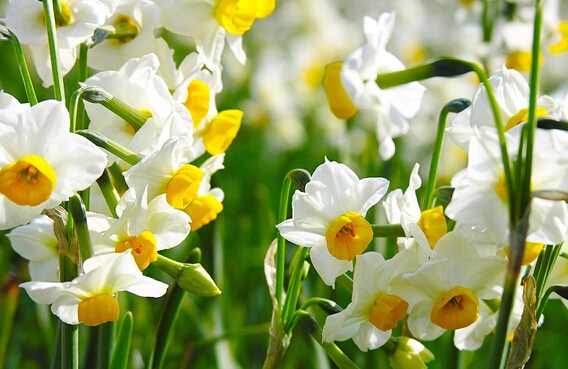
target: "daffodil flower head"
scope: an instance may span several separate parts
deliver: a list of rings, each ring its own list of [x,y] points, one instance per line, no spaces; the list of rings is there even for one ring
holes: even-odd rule
[[[376,135],[379,142],[379,154],[383,160],[388,160],[394,155],[395,149],[392,138],[405,134],[409,128],[407,119],[414,117],[417,113],[420,107],[425,88],[417,82],[413,82],[399,86],[385,89],[381,89],[376,81],[378,74],[404,70],[404,65],[392,54],[386,51],[386,46],[394,29],[395,12],[381,14],[377,20],[370,17],[364,17],[364,32],[368,42],[351,53],[343,62],[340,72],[340,83],[352,103],[357,109],[370,111],[375,117]],[[354,114],[354,110],[345,100],[340,91],[339,84],[336,82],[328,86],[334,87],[329,91],[335,91],[336,101],[343,101],[343,110],[346,116]]]
[[[60,283],[46,282],[27,282],[20,285],[37,304],[51,304],[51,311],[65,323],[74,325],[82,323],[91,326],[99,325],[109,321],[116,321],[119,316],[119,304],[115,294],[121,291],[126,291],[144,297],[159,297],[165,294],[168,285],[143,275],[130,255],[130,250],[120,254],[112,254],[96,256],[86,260],[83,265],[84,273],[72,281]]]
[[[506,267],[506,260],[500,257],[494,256],[482,257],[463,235],[455,232],[449,232],[441,238],[435,248],[438,255],[424,264],[415,272],[406,274],[392,284],[392,291],[410,304],[409,311],[408,326],[414,337],[427,340],[432,340],[438,337],[446,330],[453,330],[467,327],[479,319],[479,305],[481,299],[491,299],[499,297]]]
[[[186,238],[190,230],[189,224],[190,220],[189,216],[182,211],[175,209],[168,204],[165,193],[149,201],[147,199],[147,191],[139,193],[133,189],[129,189],[120,200],[116,210],[119,219],[109,218],[100,214],[92,213],[88,215],[89,226],[93,233],[92,237],[94,250],[96,255],[111,253],[120,253],[132,248],[132,256],[141,270],[145,269],[149,264],[157,259],[158,251],[175,247]]]
[[[204,174],[199,185],[196,196],[183,211],[191,217],[191,230],[196,230],[216,219],[218,215],[223,209],[222,202],[224,198],[224,193],[221,188],[211,188],[211,178],[213,174],[219,170],[224,168],[223,164],[225,153],[213,156],[205,161],[199,168]]]
[[[354,272],[352,301],[346,309],[339,313],[328,316],[325,323],[322,334],[324,342],[342,341],[352,338],[358,347],[363,351],[375,349],[384,345],[391,338],[392,331],[406,315],[409,306],[407,302],[398,296],[390,293],[389,285],[392,280],[404,272],[411,271],[405,266],[411,266],[400,252],[395,258],[385,261],[381,254],[374,252],[368,252],[356,257],[356,267]]]
[[[368,209],[379,201],[385,193],[388,187],[388,180],[381,178],[371,178],[359,179],[355,173],[345,165],[330,161],[326,161],[315,170],[310,182],[306,184],[305,192],[296,191],[292,200],[292,218],[281,223],[277,226],[282,236],[289,241],[302,246],[311,247],[310,254],[313,265],[326,284],[333,286],[336,278],[347,271],[352,269],[352,260],[364,251],[373,238],[373,233],[370,225],[364,218]]]
[[[84,138],[69,132],[69,114],[62,102],[47,100],[27,109],[15,108],[16,112],[11,114],[0,114],[0,145],[0,229],[7,229],[26,223],[39,214],[43,209],[55,207],[76,193],[89,187],[101,174],[104,169],[104,153],[93,144]]]

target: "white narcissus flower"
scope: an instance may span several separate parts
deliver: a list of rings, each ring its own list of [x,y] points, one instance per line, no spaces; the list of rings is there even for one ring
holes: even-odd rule
[[[55,100],[47,100],[27,109],[23,109],[15,114],[0,114],[0,229],[7,229],[26,223],[41,213],[43,209],[52,208],[67,200],[77,192],[87,189],[103,172],[106,160],[103,152],[85,138],[69,132],[70,116],[63,103]]]
[[[88,221],[92,239],[94,251],[96,255],[118,252],[122,252],[128,249],[134,249],[133,256],[140,270],[144,270],[149,264],[157,259],[158,251],[175,247],[186,238],[190,231],[190,217],[182,211],[173,208],[168,204],[164,194],[156,197],[150,201],[147,201],[147,189],[140,193],[130,188],[122,197],[116,208],[118,219],[110,218],[100,214],[88,213]]]
[[[376,121],[376,133],[379,144],[379,153],[383,160],[388,160],[394,155],[395,149],[392,138],[405,134],[409,128],[407,119],[414,117],[417,113],[420,107],[425,88],[417,82],[413,82],[400,86],[384,89],[380,88],[376,81],[378,74],[404,70],[404,65],[392,54],[386,51],[386,45],[390,38],[394,25],[395,13],[382,13],[377,21],[370,17],[364,17],[364,31],[368,42],[357,49],[344,60],[340,73],[341,83],[353,105],[358,109],[371,111],[375,115]]]
[[[380,200],[387,190],[389,182],[383,178],[371,178],[359,179],[355,173],[345,165],[326,160],[315,170],[311,179],[305,186],[305,192],[296,191],[292,200],[292,218],[277,225],[281,235],[289,241],[302,246],[311,247],[310,256],[315,269],[327,285],[333,286],[337,277],[353,268],[353,259],[364,251],[373,238],[373,231],[365,216],[367,211]]]
[[[388,222],[391,224],[400,224],[408,238],[402,241],[403,247],[407,248],[416,243],[422,256],[420,261],[426,261],[427,258],[435,254],[432,250],[437,242],[447,231],[447,227],[441,206],[423,211],[421,211],[416,195],[416,191],[421,185],[421,179],[418,173],[419,168],[419,164],[415,164],[411,174],[408,188],[403,195],[402,190],[397,189],[389,193],[383,205],[387,215]]]
[[[52,220],[45,215],[41,215],[31,220],[29,224],[18,227],[14,229],[7,235],[14,250],[23,257],[29,260],[29,271],[32,281],[59,282],[59,275],[58,271],[59,265],[59,243],[54,233],[54,224]]]
[[[464,236],[451,232],[441,238],[435,248],[438,255],[424,264],[415,273],[403,275],[401,279],[393,281],[391,292],[409,303],[408,327],[414,337],[425,340],[434,340],[447,330],[453,330],[467,327],[479,319],[479,299],[494,299],[501,295],[503,281],[507,263],[505,259],[498,257],[481,257],[473,246],[469,244]]]
[[[399,321],[405,317],[408,309],[408,303],[399,297],[390,293],[389,285],[393,278],[411,270],[410,265],[415,268],[419,266],[409,258],[405,258],[402,253],[398,253],[394,258],[386,261],[380,253],[371,252],[356,256],[356,267],[354,272],[352,301],[346,309],[339,313],[328,316],[324,325],[322,335],[324,342],[342,341],[352,338],[361,351],[365,352],[382,346],[388,341],[392,333],[392,329],[396,327]]]
[[[223,163],[225,155],[224,153],[209,157],[199,168],[204,175],[200,182],[196,195],[187,207],[183,211],[189,215],[191,219],[191,230],[196,230],[216,219],[218,214],[223,210],[222,202],[224,198],[224,193],[222,189],[217,187],[211,189],[211,178],[213,174],[224,167]]]
[[[120,0],[112,16],[108,18],[103,26],[111,25],[120,28],[124,28],[129,30],[128,37],[125,37],[105,40],[89,50],[88,66],[101,71],[106,70],[117,70],[130,59],[148,54],[154,52],[157,47],[154,33],[156,29],[160,27],[160,8],[153,2],[149,0]]]
[[[116,7],[116,0],[102,2],[98,0],[66,0],[59,2],[63,15],[62,24],[58,24],[56,28],[62,71],[63,75],[70,71],[75,63],[77,55],[77,46],[91,37],[96,29],[104,23],[107,15]],[[51,67],[49,60],[49,52],[44,11],[42,3],[32,0],[19,0],[12,1],[5,18],[3,20],[11,31],[16,35],[21,43],[29,45],[38,73],[42,79],[44,87],[50,87],[53,83]]]
[[[117,299],[114,295],[118,292],[125,291],[144,297],[159,297],[165,294],[168,285],[143,275],[130,255],[130,250],[120,254],[112,254],[93,257],[86,260],[83,265],[84,273],[72,281],[60,283],[42,282],[27,282],[19,285],[25,288],[30,297],[38,304],[51,304],[51,311],[65,323],[74,325],[83,323],[92,327],[110,321],[116,321],[119,316],[119,304]]]
[[[503,68],[493,73],[489,79],[501,116],[504,127],[506,131],[528,120],[528,112],[530,88],[521,73],[503,66]],[[473,135],[473,127],[479,127],[486,126],[495,127],[495,120],[485,87],[480,84],[473,97],[471,106],[456,115],[447,129],[451,139],[462,149],[467,152],[470,139]],[[557,104],[551,97],[544,95],[537,100],[537,117],[557,115]]]
[[[98,104],[85,103],[85,107],[91,121],[90,128],[104,135],[135,152],[145,155],[161,145],[169,138],[183,134],[192,134],[193,130],[191,116],[185,107],[180,103],[174,101],[164,81],[156,73],[159,66],[158,58],[153,53],[140,58],[132,58],[117,71],[107,71],[98,73],[86,80],[84,85],[91,86],[98,86],[133,108],[149,115],[149,117],[137,132],[129,124],[109,110]],[[110,155],[108,160],[113,161]]]
[[[451,200],[445,211],[446,215],[456,221],[485,228],[496,244],[508,245],[509,223],[508,199],[499,143],[496,129],[482,126],[479,130],[475,129],[469,145],[469,160],[468,167],[456,175],[452,183],[455,189]],[[555,140],[553,136],[564,135],[563,131],[553,133],[538,129],[535,134],[531,181],[531,191],[548,190],[562,191],[568,187],[568,152],[562,147],[561,140]],[[555,201],[534,197],[531,202],[531,209],[528,220],[529,224],[527,242],[538,244],[559,244],[564,242],[568,227],[568,208],[564,201]],[[505,134],[510,159],[514,161],[522,127],[519,126]]]
[[[166,29],[174,33],[193,38],[198,53],[204,57],[207,67],[211,68],[220,65],[220,60],[225,40],[239,61],[244,64],[246,60],[246,56],[242,48],[242,35],[249,30],[256,18],[264,18],[271,14],[275,6],[275,0],[160,0],[159,3],[162,10],[162,23]]]
[[[125,180],[129,187],[134,189],[141,194],[147,186],[147,195],[150,200],[164,193],[169,204],[176,209],[183,209],[188,206],[197,193],[200,181],[203,177],[203,172],[197,167],[189,163],[194,159],[194,154],[191,136],[183,135],[169,139],[161,148],[152,152],[124,173]]]

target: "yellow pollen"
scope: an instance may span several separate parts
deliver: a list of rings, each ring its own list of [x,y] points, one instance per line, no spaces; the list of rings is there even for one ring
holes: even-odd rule
[[[185,164],[179,168],[170,180],[166,188],[166,199],[171,206],[177,209],[185,209],[196,195],[200,185],[200,182],[204,174],[198,167],[190,164]]]
[[[519,124],[528,121],[528,116],[529,108],[522,108],[515,114],[509,118],[505,127],[505,131],[507,131]],[[545,107],[541,107],[536,109],[535,114],[536,118],[541,117],[548,116],[549,114]]]
[[[116,35],[112,38],[112,42],[117,46],[121,46],[130,42],[136,38],[140,33],[140,28],[136,22],[126,15],[120,15],[114,20],[113,24],[116,30]]]
[[[550,46],[549,51],[553,54],[560,54],[564,52],[568,51],[568,21],[564,20],[563,20],[559,23],[558,28],[558,30],[561,35],[561,40],[559,41],[555,44]]]
[[[216,155],[225,152],[236,136],[240,128],[243,115],[242,111],[234,109],[223,111],[217,114],[205,128],[202,134],[204,144],[207,151],[212,155]]]
[[[423,211],[422,210],[421,217],[419,222],[419,226],[423,231],[427,239],[431,249],[433,249],[441,237],[447,233],[447,226],[445,217],[443,213],[443,206],[439,206],[434,208]]]
[[[51,196],[56,184],[56,175],[52,167],[42,157],[35,155],[26,155],[15,162],[4,166],[0,172],[0,192],[10,200],[18,205],[36,206],[48,200]]]
[[[545,244],[543,243],[538,243],[526,242],[522,258],[521,265],[528,265],[538,258]],[[510,248],[506,247],[504,251],[509,258],[510,256]]]
[[[521,72],[526,72],[530,71],[532,60],[532,53],[529,51],[514,51],[509,54],[505,63],[506,67],[510,69],[514,69]],[[542,63],[544,57],[540,53],[538,61],[539,67]]]
[[[208,86],[205,82],[198,80],[193,80],[188,86],[187,91],[188,93],[187,98],[184,104],[191,114],[194,128],[198,127],[209,111],[210,99],[210,91]]]
[[[229,33],[237,35],[241,35],[250,29],[256,17],[257,11],[256,0],[217,0],[217,4],[214,9],[214,15],[219,25],[225,29]]]
[[[406,315],[409,304],[407,302],[399,297],[394,295],[385,294],[380,296],[375,302],[371,310],[368,320],[380,330],[385,332],[396,327],[399,321]]]
[[[345,119],[349,118],[357,114],[358,110],[353,103],[342,85],[340,77],[340,73],[343,63],[341,62],[334,62],[326,66],[322,84],[332,113],[338,118]]]
[[[118,320],[120,310],[118,300],[114,297],[108,294],[100,294],[81,301],[78,307],[78,320],[88,326],[96,326],[110,321],[114,321]]]
[[[464,287],[458,286],[453,288],[444,295],[444,297],[436,302],[431,312],[431,322],[444,329],[453,330],[463,328],[468,326],[475,322],[479,316],[479,302],[477,297],[472,291]]]
[[[150,263],[155,261],[158,257],[156,242],[154,235],[149,231],[144,231],[139,236],[130,238],[118,244],[115,249],[115,253],[121,253],[129,249],[133,249],[132,254],[139,269],[144,270]]]
[[[217,215],[224,209],[222,203],[213,196],[208,194],[204,196],[196,196],[190,204],[183,210],[191,217],[191,230],[195,231],[207,224],[216,219]]]
[[[327,247],[331,255],[340,260],[346,260],[350,261],[357,255],[362,253],[373,239],[373,232],[371,227],[367,220],[360,214],[353,212],[349,212],[333,220],[327,230],[326,235]]]

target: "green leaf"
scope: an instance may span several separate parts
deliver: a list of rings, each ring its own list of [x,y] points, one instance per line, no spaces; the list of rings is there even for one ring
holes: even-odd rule
[[[128,360],[130,353],[130,347],[133,328],[133,315],[129,310],[124,316],[123,320],[120,326],[116,342],[111,359],[109,369],[123,369],[127,368]]]

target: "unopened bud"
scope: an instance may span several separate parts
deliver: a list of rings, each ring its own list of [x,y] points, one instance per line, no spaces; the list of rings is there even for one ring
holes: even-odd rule
[[[211,297],[219,295],[221,292],[211,277],[201,264],[197,263],[195,264],[184,264],[182,269],[181,274],[177,280],[178,285],[186,291],[202,297]]]

